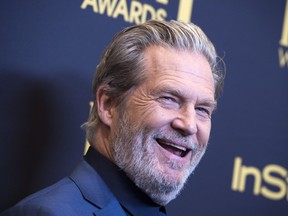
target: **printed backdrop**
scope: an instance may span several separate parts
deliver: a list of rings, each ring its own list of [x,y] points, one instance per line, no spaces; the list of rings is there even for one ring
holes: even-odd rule
[[[244,215],[283,216],[288,214],[288,0],[218,0],[90,0],[49,0],[27,1],[16,0],[0,2],[0,145],[1,175],[0,212],[29,194],[53,183],[71,172],[74,166],[82,159],[85,143],[85,134],[79,126],[86,121],[92,100],[91,80],[102,51],[115,33],[127,26],[150,19],[177,19],[187,22],[191,20],[200,26],[214,43],[220,55],[226,63],[227,74],[224,93],[219,102],[219,106],[213,118],[213,128],[207,153],[179,198],[168,205],[168,215],[211,215],[240,216]]]

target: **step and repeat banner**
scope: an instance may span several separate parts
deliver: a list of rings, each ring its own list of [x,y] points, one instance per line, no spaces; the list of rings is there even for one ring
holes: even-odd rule
[[[212,133],[207,153],[179,197],[167,206],[168,215],[193,215],[204,216],[211,215],[240,216],[244,215],[281,216],[288,216],[288,0],[217,0],[72,0],[51,0],[25,1],[15,0],[0,2],[0,133],[1,187],[0,212],[9,207],[24,197],[55,182],[68,174],[81,159],[85,146],[85,133],[79,128],[86,120],[90,109],[92,97],[91,88],[91,80],[102,51],[109,42],[114,34],[125,27],[152,19],[166,20],[175,19],[195,23],[203,29],[215,45],[219,55],[225,60],[227,73],[224,91],[213,119]]]

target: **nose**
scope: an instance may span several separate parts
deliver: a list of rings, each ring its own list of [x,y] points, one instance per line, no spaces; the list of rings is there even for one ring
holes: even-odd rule
[[[172,128],[173,128],[181,133],[182,135],[187,136],[191,135],[196,134],[198,130],[197,125],[196,118],[196,114],[194,108],[192,109],[190,109],[183,112],[174,119],[173,118],[172,124]]]

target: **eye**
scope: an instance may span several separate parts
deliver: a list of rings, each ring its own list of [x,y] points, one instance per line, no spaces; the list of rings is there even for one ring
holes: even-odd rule
[[[163,107],[170,108],[174,108],[179,107],[179,103],[177,99],[178,98],[176,98],[172,96],[163,95],[165,96],[160,96],[157,100]]]
[[[210,120],[211,116],[211,112],[208,108],[202,107],[196,107],[196,112],[202,117],[209,118]]]
[[[172,102],[176,102],[175,98],[168,96],[162,96],[158,99],[165,101],[170,102],[168,101]]]

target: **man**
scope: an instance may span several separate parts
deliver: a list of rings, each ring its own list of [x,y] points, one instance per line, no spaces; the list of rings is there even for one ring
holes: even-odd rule
[[[208,143],[211,126],[211,117],[223,84],[224,74],[217,69],[217,57],[214,47],[199,27],[175,21],[151,21],[135,26],[126,29],[117,34],[104,53],[96,71],[93,81],[93,91],[95,95],[94,106],[85,127],[88,139],[91,145],[83,161],[70,176],[51,186],[25,199],[3,215],[67,215],[71,216],[100,215],[165,215],[164,206],[178,195],[186,181],[197,165],[204,153]]]

